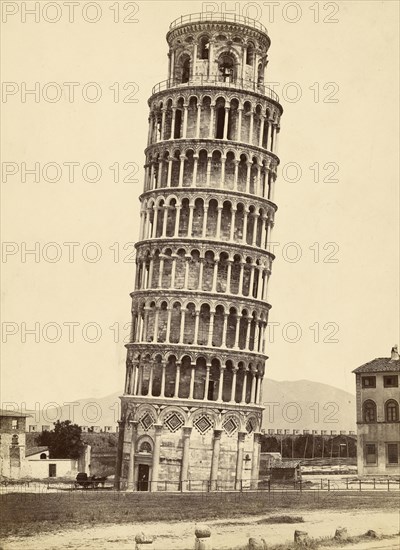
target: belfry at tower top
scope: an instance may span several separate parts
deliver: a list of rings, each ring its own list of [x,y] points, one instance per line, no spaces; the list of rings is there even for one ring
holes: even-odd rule
[[[266,27],[260,22],[245,16],[230,13],[218,12],[202,12],[192,14],[184,15],[176,19],[171,23],[167,36],[167,40],[169,43],[180,35],[190,31],[198,31],[207,30],[211,31],[218,30],[237,32],[242,35],[250,36],[256,39],[262,47],[269,49],[270,41]]]
[[[170,28],[166,36],[169,47],[169,56],[168,78],[154,86],[152,95],[175,87],[216,87],[229,88],[258,94],[275,102],[275,107],[282,115],[282,108],[279,103],[279,96],[264,84],[268,60],[268,51],[271,42],[268,36],[266,28],[259,22],[244,16],[229,13],[215,12],[203,12],[182,16],[171,23]]]
[[[198,13],[184,15],[174,20],[170,25],[169,30],[171,31],[176,28],[185,25],[193,23],[213,23],[215,22],[227,24],[233,23],[243,25],[257,29],[267,35],[267,28],[260,22],[248,17],[236,14],[220,12],[202,12]]]

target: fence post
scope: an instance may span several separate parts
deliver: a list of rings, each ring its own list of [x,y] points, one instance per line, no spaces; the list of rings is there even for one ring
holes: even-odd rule
[[[330,479],[328,479],[328,493],[330,490]]]
[[[362,490],[362,481],[360,478],[359,483],[359,489],[361,493]]]
[[[387,482],[388,487],[388,491],[390,491],[390,479],[388,479]]]
[[[321,490],[323,490],[323,480],[321,477]]]
[[[348,490],[348,485],[349,485],[348,481],[349,481],[347,477],[346,479],[346,490]]]
[[[376,488],[376,480],[374,477],[373,481],[374,487],[374,491]]]

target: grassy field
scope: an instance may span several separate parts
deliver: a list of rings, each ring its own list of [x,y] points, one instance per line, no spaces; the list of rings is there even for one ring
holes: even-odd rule
[[[59,530],[63,528],[73,528],[80,524],[89,526],[97,524],[160,521],[204,521],[216,519],[233,519],[245,516],[291,514],[300,515],[302,511],[327,510],[343,511],[366,510],[388,510],[392,511],[398,507],[398,493],[370,492],[312,492],[236,493],[207,493],[201,494],[185,493],[181,494],[161,493],[128,493],[109,491],[73,491],[47,494],[23,493],[15,493],[5,494],[0,497],[1,515],[1,536],[11,535],[28,536],[39,532]]]

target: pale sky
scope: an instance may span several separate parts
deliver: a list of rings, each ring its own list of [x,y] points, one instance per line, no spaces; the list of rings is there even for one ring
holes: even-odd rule
[[[138,237],[139,195],[142,191],[144,154],[147,138],[147,101],[153,85],[167,78],[167,44],[165,38],[170,22],[183,14],[202,12],[202,2],[138,2],[138,13],[133,12],[134,4],[120,0],[120,14],[110,9],[115,2],[100,1],[101,13],[96,24],[85,21],[96,16],[81,3],[70,24],[67,7],[60,8],[60,21],[48,24],[43,18],[56,18],[56,12],[40,13],[38,23],[20,13],[8,15],[2,29],[3,81],[10,83],[2,104],[3,126],[2,159],[3,163],[2,208],[3,261],[2,266],[2,401],[58,404],[82,397],[100,397],[123,389],[125,370],[124,325],[130,321],[130,293],[133,289],[134,264],[124,261]],[[279,154],[281,161],[275,196],[278,208],[273,239],[277,244],[269,297],[272,306],[270,321],[275,323],[274,337],[269,333],[267,376],[277,380],[311,379],[354,392],[354,368],[376,357],[387,356],[399,339],[398,249],[398,3],[369,1],[319,3],[319,13],[310,9],[316,2],[300,2],[301,15],[281,1],[270,22],[266,2],[227,2],[225,7],[256,18],[267,26],[271,42],[267,81],[276,82],[283,109]],[[139,165],[138,182],[113,182],[115,163],[119,163],[121,179],[129,172],[123,166],[129,162]],[[63,170],[59,182],[46,181],[45,164],[56,161]],[[98,163],[103,171],[99,183],[87,181],[95,173],[89,168],[82,176],[82,167],[90,162]],[[20,177],[24,162],[28,169],[40,162],[40,182],[28,174],[24,183]],[[73,182],[68,181],[67,161],[79,163]],[[95,87],[84,87],[92,81],[102,93],[100,101],[91,103],[84,98],[94,97]],[[65,82],[77,82],[74,99],[69,102]],[[37,81],[41,97],[24,96],[23,89],[33,89]],[[69,262],[67,242],[76,242],[74,261]],[[31,250],[38,242],[39,258],[23,254],[24,247]],[[47,84],[56,82],[63,93],[60,101],[50,102],[58,88]],[[70,343],[67,323],[76,323],[74,341]],[[38,338],[23,331],[34,328],[38,322]],[[94,344],[95,332],[88,322],[102,329]],[[96,252],[102,254],[98,262],[90,263]],[[122,102],[130,94],[138,103]],[[19,170],[5,179],[4,170]],[[302,257],[296,262],[287,261],[300,252]],[[296,180],[296,165],[301,168],[301,179]],[[125,17],[139,20],[133,23],[122,22]],[[57,253],[60,261],[50,262]]]

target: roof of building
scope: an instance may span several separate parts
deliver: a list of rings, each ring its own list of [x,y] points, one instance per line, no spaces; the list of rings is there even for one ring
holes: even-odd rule
[[[301,462],[300,460],[283,460],[285,461],[278,462],[274,462],[272,468],[284,469],[288,469],[295,468],[299,466]]]
[[[353,370],[353,373],[363,373],[386,372],[400,372],[400,359],[382,358],[377,358]]]
[[[32,415],[25,413],[18,412],[14,411],[0,409],[0,416],[3,417],[15,417],[13,418],[22,417],[27,417],[32,416]]]
[[[46,446],[39,446],[35,447],[31,447],[30,449],[27,449],[25,455],[26,457],[41,453],[48,451],[48,447]]]
[[[274,458],[281,459],[281,453],[279,452],[271,452],[267,451],[269,452],[261,452],[261,456],[265,457],[269,457]]]

